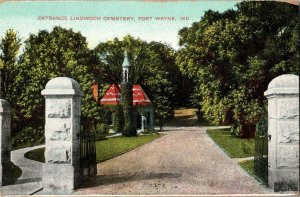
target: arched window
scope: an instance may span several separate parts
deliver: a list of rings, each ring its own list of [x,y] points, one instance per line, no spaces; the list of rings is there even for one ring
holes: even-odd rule
[[[127,70],[125,70],[124,77],[125,82],[128,82],[128,74]]]

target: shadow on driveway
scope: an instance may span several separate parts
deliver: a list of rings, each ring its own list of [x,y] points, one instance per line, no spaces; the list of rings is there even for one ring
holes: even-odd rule
[[[182,174],[180,173],[152,173],[148,174],[140,173],[137,173],[133,174],[112,174],[102,175],[98,175],[82,184],[78,189],[92,187],[103,185],[108,185],[120,183],[137,181],[155,179],[161,179],[178,178],[182,176]]]

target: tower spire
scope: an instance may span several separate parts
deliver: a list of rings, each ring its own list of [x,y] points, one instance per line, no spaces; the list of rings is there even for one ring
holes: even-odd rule
[[[122,66],[123,72],[123,82],[126,83],[129,81],[129,69],[130,65],[127,52],[126,49],[124,53],[124,58]]]

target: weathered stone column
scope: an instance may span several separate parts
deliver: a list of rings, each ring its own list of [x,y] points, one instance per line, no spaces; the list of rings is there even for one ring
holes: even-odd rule
[[[66,77],[58,77],[49,81],[42,93],[46,100],[45,121],[45,140],[46,144],[45,157],[45,163],[43,167],[43,193],[48,194],[69,194],[80,182],[80,176],[79,172],[80,164],[80,125],[81,103],[81,99],[82,93],[80,89],[80,85],[74,80]]]
[[[8,184],[12,178],[11,175],[11,170],[12,170],[10,166],[11,162],[11,119],[10,106],[8,102],[2,99],[0,99],[0,148],[1,152],[0,157],[0,186],[2,186]]]
[[[265,93],[265,95],[268,99],[268,134],[269,138],[268,149],[268,178],[269,186],[275,190],[273,191],[278,191],[299,190],[299,79],[298,75],[286,74],[275,78],[269,84],[268,89]]]

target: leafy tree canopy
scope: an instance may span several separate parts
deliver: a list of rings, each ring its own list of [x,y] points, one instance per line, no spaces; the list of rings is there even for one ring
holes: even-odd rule
[[[183,74],[189,77],[196,84],[193,97],[195,102],[201,109],[207,119],[217,124],[227,124],[232,123],[240,125],[240,135],[243,137],[250,137],[254,135],[255,125],[264,111],[264,98],[263,93],[267,88],[268,83],[276,76],[286,73],[292,73],[299,74],[299,69],[298,65],[299,57],[299,32],[299,20],[297,7],[289,4],[276,2],[260,2],[255,1],[238,3],[236,10],[229,10],[223,13],[211,11],[207,11],[201,20],[195,23],[190,28],[184,28],[179,31],[181,49],[178,53],[176,60]]]
[[[86,39],[79,32],[75,32],[71,29],[66,29],[59,27],[55,27],[51,32],[45,31],[46,30],[40,31],[37,35],[31,34],[29,38],[25,41],[25,47],[24,52],[21,57],[17,75],[14,85],[19,88],[17,103],[19,107],[21,116],[25,118],[43,117],[44,105],[44,99],[41,95],[41,91],[49,80],[55,77],[61,77],[63,76],[72,78],[79,82],[84,95],[82,101],[82,115],[84,120],[99,119],[99,110],[96,102],[93,101],[90,88],[95,79],[95,78],[89,67],[91,60],[91,54],[89,48],[88,50]]]
[[[16,94],[15,89],[13,85],[14,78],[17,71],[16,68],[17,62],[17,58],[21,45],[21,41],[17,34],[14,30],[10,29],[8,30],[7,30],[3,38],[0,39],[0,97],[7,100],[8,102],[13,104],[16,98]]]

